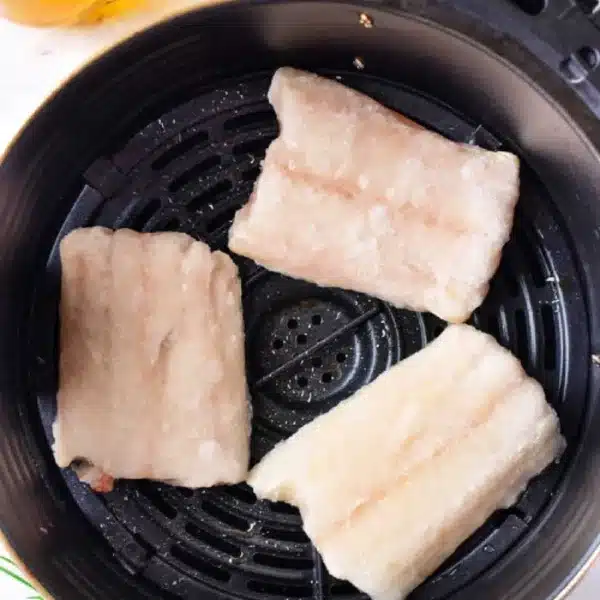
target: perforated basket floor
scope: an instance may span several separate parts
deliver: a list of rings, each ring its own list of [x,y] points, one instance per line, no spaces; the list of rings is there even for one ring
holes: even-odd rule
[[[352,586],[329,577],[302,529],[298,512],[289,506],[258,501],[247,486],[192,491],[149,482],[120,482],[111,494],[96,496],[68,470],[63,476],[82,511],[103,535],[124,568],[159,585],[166,598],[196,598],[207,591],[244,598],[348,598],[360,595]],[[265,97],[272,73],[259,73],[209,89],[144,128],[113,156],[96,161],[85,174],[86,184],[60,235],[80,226],[131,227],[140,231],[178,230],[210,243],[213,248],[226,249],[227,233],[233,215],[248,199],[266,148],[277,132],[276,119]],[[249,260],[234,256],[242,273],[247,340],[248,371],[254,414],[252,445],[254,463],[275,444],[361,387],[394,363],[418,351],[442,331],[444,324],[431,315],[399,310],[374,299],[346,291],[318,287],[266,271]],[[522,174],[522,193],[513,234],[486,302],[471,319],[476,326],[489,332],[521,359],[527,371],[541,382],[560,415],[566,438],[575,439],[582,419],[584,398],[578,403],[570,387],[586,379],[586,364],[576,360],[575,340],[588,339],[582,295],[569,239],[543,185],[524,163]],[[514,508],[496,513],[443,567],[414,593],[414,599],[444,599],[489,568],[531,529],[547,504],[570,457],[569,453],[533,482]],[[334,73],[344,81],[448,137],[496,149],[506,144],[476,123],[471,123],[432,100],[389,82],[354,73]],[[38,327],[56,332],[58,303],[58,258],[55,250],[48,266],[48,277],[35,313]],[[56,334],[35,340],[39,375],[55,382],[57,358]],[[55,412],[55,397],[41,394],[38,403],[48,437]]]

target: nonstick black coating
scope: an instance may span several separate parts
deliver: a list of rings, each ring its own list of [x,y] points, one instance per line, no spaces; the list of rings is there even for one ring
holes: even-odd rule
[[[133,227],[143,231],[178,230],[208,242],[215,249],[226,250],[231,216],[247,201],[266,147],[278,130],[266,97],[271,71],[222,82],[148,125],[108,162],[102,158],[85,173],[87,184],[58,237],[79,226]],[[236,256],[243,282],[248,364],[254,416],[252,443],[254,462],[297,429],[365,385],[391,365],[422,348],[443,330],[444,324],[433,316],[398,310],[377,300],[345,291],[325,289],[266,271],[251,261]],[[102,501],[70,473],[66,480],[81,509],[97,524],[128,569],[143,571],[153,556],[184,571],[175,578],[165,565],[157,583],[172,591],[209,585],[249,596],[261,595],[311,597],[315,587],[327,596],[352,595],[350,587],[320,574],[323,566],[303,532],[297,512],[286,506],[258,502],[247,487],[192,492],[154,484],[122,483]],[[473,315],[473,323],[494,335],[517,355],[532,375],[543,383],[549,398],[561,413],[564,432],[575,441],[584,411],[583,401],[563,411],[564,403],[586,376],[584,363],[575,362],[575,340],[588,338],[582,292],[570,246],[547,191],[525,165],[522,174],[522,194],[514,234],[485,305]],[[569,456],[535,481],[513,509],[497,513],[414,597],[443,598],[468,583],[495,562],[526,533],[547,504]],[[337,72],[338,78],[453,139],[499,149],[502,143],[477,123],[469,123],[431,100],[392,83],[361,74]],[[59,259],[55,250],[50,259],[47,286],[40,288],[36,326],[37,360],[45,366],[38,371],[51,387],[55,377],[56,346],[55,332],[59,284]],[[50,443],[54,412],[53,395],[40,395],[40,409]],[[121,164],[119,184],[106,184],[115,163]],[[121,536],[128,536],[127,552],[121,551]],[[563,366],[573,361],[572,373],[567,374]]]
[[[469,41],[425,21],[370,8],[374,28],[360,26],[360,7],[343,2],[252,3],[197,12],[158,28],[121,47],[82,74],[37,116],[3,162],[0,174],[0,206],[4,214],[0,264],[3,289],[11,291],[0,299],[1,421],[0,523],[19,554],[57,598],[219,597],[278,598],[350,598],[359,594],[348,584],[331,579],[303,533],[297,512],[286,505],[258,502],[247,486],[191,491],[145,482],[122,482],[107,496],[95,496],[68,471],[60,474],[49,453],[56,384],[56,338],[59,268],[54,244],[73,227],[96,224],[145,230],[180,230],[224,249],[231,216],[247,199],[268,142],[276,135],[276,120],[264,97],[274,65],[295,64],[333,76],[453,139],[516,151],[523,160],[522,189],[515,228],[489,296],[472,320],[517,354],[529,372],[541,381],[560,416],[570,449],[562,460],[534,481],[514,508],[498,513],[414,594],[414,599],[551,598],[595,544],[598,536],[599,464],[592,432],[597,415],[597,378],[591,353],[598,339],[595,253],[599,246],[598,157],[575,120],[593,133],[597,127],[575,96],[538,62],[508,39],[500,39],[456,11],[431,8],[430,16],[489,43],[536,78],[537,89],[521,73]],[[236,256],[243,278],[249,379],[254,407],[253,460],[259,459],[274,444],[369,381],[388,366],[420,349],[444,327],[433,316],[401,311],[359,294],[320,288],[274,274]],[[548,93],[570,108],[570,116],[548,99]]]

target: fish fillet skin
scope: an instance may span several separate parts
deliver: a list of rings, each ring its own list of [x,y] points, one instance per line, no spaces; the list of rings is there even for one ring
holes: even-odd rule
[[[440,337],[418,353],[400,362],[329,412],[301,428],[297,433],[274,448],[250,473],[248,481],[259,498],[291,503],[300,509],[305,530],[333,576],[347,580],[376,600],[401,600],[441,565],[495,510],[512,506],[530,479],[556,459],[565,448],[557,415],[547,402],[540,384],[526,375],[519,361],[491,337],[467,325],[451,325]]]
[[[244,339],[240,284],[237,267],[225,253],[211,251],[207,245],[181,233],[138,233],[124,229],[116,231],[95,227],[73,231],[60,242],[62,272],[60,318],[60,369],[53,451],[58,465],[66,468],[75,460],[78,475],[98,491],[110,491],[113,479],[155,479],[193,488],[243,481],[248,473],[250,421],[244,354]]]
[[[484,299],[510,234],[519,190],[519,163],[517,157],[507,152],[494,152],[452,141],[423,128],[355,90],[316,75],[286,67],[275,72],[268,95],[280,122],[280,135],[269,147],[250,202],[236,214],[230,233],[229,246],[234,252],[251,258],[273,270],[323,285],[339,287],[373,295],[400,307],[431,312],[450,322],[464,322]]]

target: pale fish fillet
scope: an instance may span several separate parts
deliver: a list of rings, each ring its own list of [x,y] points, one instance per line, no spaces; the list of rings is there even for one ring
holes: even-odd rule
[[[66,467],[74,460],[84,463],[77,469],[79,476],[99,491],[110,491],[113,478],[162,480],[191,488],[245,480],[249,458],[249,408],[244,362],[244,340],[240,285],[237,268],[227,255],[218,252],[182,233],[141,234],[128,230],[92,228],[73,231],[61,242],[62,281],[58,413],[54,428],[54,455],[59,466]]]
[[[526,375],[517,359],[490,337],[466,325],[451,326],[424,350],[397,364],[330,412],[314,420],[268,454],[250,473],[249,482],[258,496],[299,506],[306,531],[333,576],[347,580],[377,600],[402,600],[429,575],[496,510],[512,505],[530,480],[556,458],[565,447],[557,416],[546,401],[541,385]]]
[[[519,186],[519,166],[517,157],[507,152],[493,152],[448,140],[423,128],[365,96],[334,81],[286,67],[276,71],[268,96],[277,114],[282,132],[269,148],[253,194],[248,204],[237,213],[230,234],[229,248],[277,271],[325,285],[360,291],[383,299],[397,306],[432,312],[451,322],[464,322],[487,294],[489,282],[500,261],[502,249],[510,235]]]

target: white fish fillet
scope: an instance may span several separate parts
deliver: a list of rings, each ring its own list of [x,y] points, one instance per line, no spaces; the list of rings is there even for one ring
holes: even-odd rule
[[[492,338],[466,325],[453,325],[422,351],[398,364],[330,412],[314,420],[268,454],[250,473],[249,482],[258,496],[299,506],[306,532],[320,552],[329,571],[338,578],[346,579],[377,600],[402,600],[429,575],[496,510],[513,504],[531,477],[540,472],[560,454],[565,447],[556,414],[546,401],[542,387],[525,374],[518,360]]]
[[[281,134],[269,148],[251,200],[236,215],[230,234],[229,246],[236,253],[250,257],[268,268],[327,286],[335,286],[367,293],[403,307],[432,312],[450,322],[463,322],[483,300],[511,231],[519,184],[519,160],[508,152],[492,152],[468,145],[455,143],[424,129],[369,98],[334,81],[289,68],[277,70],[268,95],[280,122]]]
[[[54,451],[58,466],[67,467],[75,458],[87,461],[79,476],[101,492],[112,488],[112,478],[145,478],[172,482],[182,486],[195,487],[243,481],[247,474],[249,455],[249,409],[244,360],[244,340],[240,286],[237,268],[229,257],[182,233],[139,234],[129,230],[111,231],[100,227],[74,231],[61,242],[62,282],[60,345],[60,377]]]

